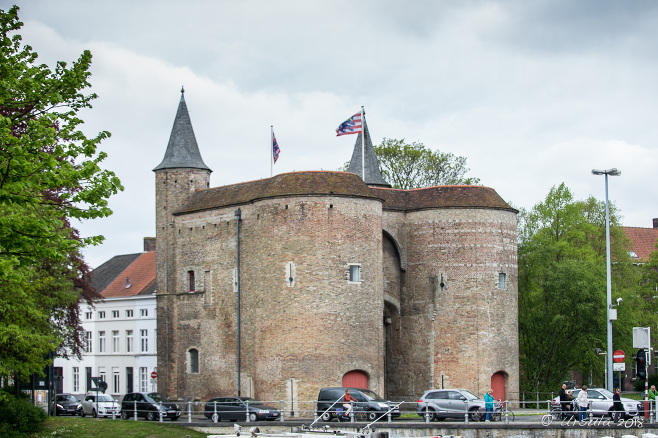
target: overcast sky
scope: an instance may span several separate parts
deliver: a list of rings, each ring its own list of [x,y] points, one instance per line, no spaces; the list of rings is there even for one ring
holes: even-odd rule
[[[109,155],[104,166],[116,172],[126,190],[111,199],[112,217],[78,225],[84,235],[103,234],[107,243],[84,252],[93,268],[115,255],[142,252],[142,237],[154,235],[154,168],[163,159],[183,86],[201,156],[212,170],[211,187],[270,177],[270,124],[273,128],[282,151],[273,173],[307,170],[336,170],[350,159],[356,136],[335,136],[336,126],[364,106],[373,141],[380,142],[384,137],[423,142],[428,147],[466,157],[470,173],[516,207],[530,208],[545,198],[550,188],[564,182],[578,198],[605,198],[604,177],[591,175],[591,169],[619,168],[623,175],[610,178],[609,198],[621,209],[625,226],[652,227],[652,218],[658,217],[656,179],[658,165],[658,1],[341,1],[275,1],[269,0],[193,1],[100,1],[20,1],[23,39],[40,55],[40,62],[73,61],[87,48],[93,53],[91,84],[99,97],[83,116],[88,136],[107,129],[113,136],[100,145]],[[6,10],[15,2],[0,0],[0,8]]]

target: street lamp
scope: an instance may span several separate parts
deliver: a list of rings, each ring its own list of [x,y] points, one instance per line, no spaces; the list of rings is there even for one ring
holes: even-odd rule
[[[607,305],[606,309],[607,329],[607,345],[606,368],[606,387],[609,391],[613,391],[612,351],[612,325],[611,312],[612,308],[611,291],[611,273],[610,250],[609,212],[608,191],[608,176],[618,176],[622,173],[615,168],[607,170],[592,170],[592,175],[605,175],[606,223],[606,267],[607,289]]]

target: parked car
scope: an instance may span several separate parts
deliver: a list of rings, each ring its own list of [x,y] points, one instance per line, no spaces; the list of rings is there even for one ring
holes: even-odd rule
[[[214,421],[230,420],[231,421],[245,421],[249,411],[249,421],[274,420],[280,417],[280,412],[277,408],[265,405],[261,402],[248,397],[215,397],[206,402],[204,409],[204,415],[208,418]]]
[[[464,419],[467,411],[471,421],[482,421],[485,417],[486,412],[485,401],[469,391],[464,389],[437,389],[426,391],[418,401],[417,408],[417,414],[422,417],[428,415],[430,421],[434,420],[441,421],[447,418],[451,418]]]
[[[81,406],[79,401],[74,395],[62,393],[56,395],[55,402],[56,409],[55,410],[55,415],[80,415],[81,410]]]
[[[118,415],[120,411],[120,405],[112,396],[105,394],[99,394],[89,392],[81,404],[81,416],[84,417],[88,415],[95,417],[101,416],[101,417]]]
[[[604,388],[588,388],[587,393],[589,405],[588,416],[590,409],[593,416],[608,416],[613,418],[613,393]],[[623,397],[620,398],[625,410],[624,418],[636,417],[642,410],[642,402]],[[561,410],[559,395],[552,400],[552,410]],[[573,389],[572,396],[576,399],[581,390],[581,388]],[[576,406],[574,410],[578,410]]]
[[[317,402],[317,415],[321,417],[322,421],[330,421],[337,416],[337,409],[343,409],[342,400],[346,389],[350,389],[350,395],[357,400],[354,404],[354,413],[362,412],[361,411],[365,413],[365,418],[369,421],[373,421],[385,414],[394,406],[372,391],[367,389],[347,387],[328,387],[320,389]],[[400,412],[398,407],[394,407],[391,411],[391,417],[400,417]]]
[[[160,412],[163,418],[168,418],[175,422],[180,418],[181,413],[177,405],[172,402],[167,402],[165,398],[158,393],[144,393],[138,392],[136,393],[129,393],[125,395],[121,403],[121,418],[125,420],[134,417],[136,408],[138,417],[143,417],[150,421],[159,420]]]

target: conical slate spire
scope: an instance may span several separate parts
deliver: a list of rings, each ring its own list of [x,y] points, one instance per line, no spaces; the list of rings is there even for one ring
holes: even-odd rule
[[[368,186],[376,186],[391,187],[382,176],[379,167],[379,163],[376,156],[368,129],[367,124],[364,119],[363,123],[365,135],[365,149],[364,154],[365,158],[364,162],[365,178],[362,174],[362,133],[359,132],[355,145],[352,157],[349,164],[348,171],[359,175]]]
[[[182,87],[180,102],[174,122],[166,152],[163,160],[154,170],[177,168],[194,168],[207,170],[211,171],[202,160],[195,137],[184,96],[184,90]]]

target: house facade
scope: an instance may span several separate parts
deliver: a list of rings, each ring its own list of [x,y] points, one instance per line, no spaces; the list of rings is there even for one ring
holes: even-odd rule
[[[101,265],[93,271],[93,284],[104,299],[93,306],[85,306],[81,311],[82,324],[86,338],[86,347],[81,360],[56,358],[54,362],[56,393],[69,393],[80,396],[95,388],[91,377],[99,377],[108,384],[107,393],[119,398],[129,391],[157,391],[157,379],[151,378],[151,373],[157,370],[157,329],[155,286],[155,238],[146,238],[145,251],[141,253],[116,256]]]

